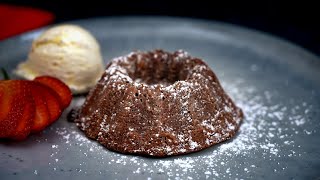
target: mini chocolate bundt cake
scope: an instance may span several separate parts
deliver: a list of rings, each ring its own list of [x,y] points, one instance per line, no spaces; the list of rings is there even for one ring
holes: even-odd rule
[[[231,138],[237,131],[243,118],[243,112],[238,108],[224,91],[212,70],[200,59],[192,57],[182,50],[171,53],[159,50],[149,52],[135,52],[125,56],[113,59],[108,65],[103,75],[97,84],[89,93],[76,119],[77,125],[88,137],[96,140],[109,149],[115,151],[160,157],[188,153],[200,150]]]

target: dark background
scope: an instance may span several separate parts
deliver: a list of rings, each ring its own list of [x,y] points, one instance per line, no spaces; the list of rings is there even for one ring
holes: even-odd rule
[[[266,1],[262,0],[250,1],[219,1],[213,0],[209,2],[197,0],[181,1],[150,1],[144,0],[140,1],[136,0],[100,1],[95,0],[79,1],[59,1],[53,0],[49,1],[39,0],[26,0],[22,1],[14,0],[8,1],[0,1],[8,4],[19,5],[25,5],[44,9],[54,13],[56,17],[55,22],[56,23],[77,19],[105,16],[142,15],[158,15],[207,19],[231,23],[266,32],[288,40],[303,47],[320,56],[320,29],[318,25],[320,22],[320,7],[315,2],[303,1],[294,2],[292,1]]]

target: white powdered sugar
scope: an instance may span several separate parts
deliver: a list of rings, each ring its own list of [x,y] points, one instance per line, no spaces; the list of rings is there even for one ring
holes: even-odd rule
[[[232,98],[237,105],[244,111],[245,118],[237,135],[230,140],[225,142],[195,153],[167,158],[153,158],[130,155],[126,155],[109,151],[97,143],[90,140],[71,123],[70,127],[62,128],[56,128],[55,131],[61,138],[63,145],[52,144],[52,159],[49,165],[54,169],[63,161],[57,157],[62,154],[70,154],[78,158],[77,163],[73,172],[86,174],[94,165],[95,169],[95,174],[121,179],[152,179],[224,179],[245,178],[252,177],[255,172],[267,167],[261,167],[260,160],[273,167],[273,173],[280,173],[288,169],[287,164],[279,159],[303,158],[306,153],[302,150],[301,145],[295,139],[300,136],[309,136],[316,132],[305,127],[310,121],[310,114],[313,107],[308,103],[293,99],[286,102],[274,104],[273,102],[277,96],[278,92],[272,91],[258,92],[257,88],[252,86],[240,89],[245,81],[238,79],[231,84],[222,84],[226,91]],[[196,147],[198,144],[191,140],[189,141],[191,147]],[[291,104],[295,104],[294,108],[288,108]],[[204,121],[202,126],[208,126]],[[186,151],[181,148],[181,152]],[[125,170],[126,173],[120,173]]]
[[[94,104],[98,104],[103,107],[106,99],[112,99],[114,93],[98,96],[96,94],[101,93],[101,86],[108,87],[110,92],[120,93],[125,93],[127,98],[117,99],[120,105],[119,110],[113,110],[111,114],[103,110],[97,111],[100,107],[92,106],[90,102],[92,96],[88,95],[88,103],[91,107],[84,106],[83,109],[90,108],[95,108],[88,114],[80,113],[80,128],[86,132],[98,131],[98,141],[106,146],[110,149],[117,147],[116,151],[125,152],[138,152],[145,153],[156,156],[179,154],[183,151],[188,152],[196,151],[206,147],[229,139],[238,130],[242,115],[239,109],[235,108],[233,104],[224,93],[212,74],[209,70],[208,66],[200,60],[190,56],[184,51],[178,51],[171,54],[163,51],[155,51],[146,53],[140,52],[120,57],[113,59],[106,69],[103,78],[98,82],[100,83],[94,91],[95,97],[101,97],[99,101],[96,99]],[[132,121],[140,122],[139,126],[144,130],[145,136],[135,135],[136,131],[129,130],[138,125],[135,123],[121,123],[121,117],[113,119],[120,112],[126,112],[128,117],[133,116]],[[165,53],[171,59],[161,59],[162,61],[153,61],[150,57],[154,56],[156,57],[161,56]],[[124,128],[125,131],[120,130],[124,135],[120,138],[115,138],[116,129],[124,126],[129,126]],[[213,127],[202,126],[198,123],[194,124],[194,121],[202,121],[206,120],[208,125]],[[120,148],[118,144],[125,135],[127,135]],[[95,125],[95,121],[100,123],[100,129],[96,129]],[[153,71],[160,71],[151,76],[149,68]],[[152,136],[157,133],[162,135],[160,138]],[[139,98],[138,96],[145,96],[147,99]],[[177,137],[180,133],[185,137]],[[150,81],[150,75],[155,81]],[[148,116],[144,116],[153,113],[152,117]],[[148,71],[140,67],[147,67]],[[168,83],[162,85],[162,81]],[[167,120],[167,114],[171,114]],[[144,75],[133,75],[140,73]],[[138,62],[142,60],[140,65]]]

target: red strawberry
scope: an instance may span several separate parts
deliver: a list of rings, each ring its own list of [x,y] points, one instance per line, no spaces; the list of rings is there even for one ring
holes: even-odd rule
[[[21,140],[26,138],[30,132],[30,131],[35,113],[35,107],[34,102],[28,87],[25,81],[19,80],[7,80],[5,81],[1,81],[0,86],[0,92],[1,96],[0,103],[0,107],[1,111],[0,116],[0,138],[8,138]]]
[[[62,113],[63,109],[64,110],[61,106],[61,103],[58,94],[50,88],[43,86],[43,87],[47,89],[42,92],[44,97],[46,98],[48,110],[49,110],[50,120],[50,124],[57,120],[59,120],[58,119]]]
[[[25,99],[28,101],[25,105],[22,116],[18,123],[18,127],[15,130],[11,136],[12,139],[19,140],[23,140],[27,138],[27,137],[30,133],[30,131],[33,125],[35,114],[35,105],[31,97],[29,95],[29,97]]]
[[[32,132],[38,132],[44,129],[49,125],[59,118],[62,112],[62,109],[60,104],[60,100],[58,94],[50,88],[45,85],[41,84],[40,82],[30,81],[30,86],[31,92],[36,104],[36,117],[34,121],[34,125],[32,128]]]
[[[35,81],[21,80],[6,80],[0,81],[0,138],[8,138],[18,140],[25,139],[31,132],[34,133],[41,131],[59,118],[63,109],[67,107],[71,102],[72,96],[70,89],[61,81],[55,78],[47,76],[41,76],[43,77],[36,78]]]
[[[50,116],[46,100],[44,96],[42,96],[40,87],[39,89],[37,84],[30,81],[29,86],[31,93],[32,96],[34,100],[36,109],[35,110],[35,117],[33,121],[33,125],[31,129],[31,130],[33,133],[38,132],[42,130],[48,125],[50,120]]]
[[[6,89],[5,91],[6,85],[8,83],[4,83],[8,81],[6,81],[2,80],[4,81],[0,81],[0,101],[1,99],[0,104],[0,124],[2,120],[6,117],[10,110],[10,109],[9,105],[12,99],[5,98]]]
[[[49,87],[55,91],[59,96],[61,101],[62,107],[63,109],[67,107],[68,107],[71,102],[72,98],[72,94],[68,86],[58,79],[50,76],[41,76],[36,78],[33,80],[41,83]]]

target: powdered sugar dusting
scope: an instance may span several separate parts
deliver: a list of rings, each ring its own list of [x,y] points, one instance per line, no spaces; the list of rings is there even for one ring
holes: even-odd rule
[[[181,50],[171,53],[160,50],[156,50],[148,52],[138,52],[116,58],[109,63],[99,83],[88,96],[86,101],[79,114],[77,124],[85,133],[89,137],[94,138],[99,142],[110,149],[122,152],[144,154],[155,156],[175,155],[183,153],[193,152],[224,141],[234,136],[238,129],[243,116],[241,110],[236,107],[223,91],[214,74],[202,60],[189,56],[187,52]],[[130,121],[124,117],[132,117]],[[205,121],[205,126],[202,125],[201,121]],[[122,132],[119,138],[118,131]]]
[[[52,160],[50,165],[53,170],[58,168],[61,161],[58,157],[60,153],[67,153],[76,147],[75,156],[81,154],[81,163],[77,164],[75,172],[85,174],[92,165],[96,168],[96,173],[102,175],[107,174],[111,177],[117,177],[122,179],[126,179],[128,174],[119,173],[125,169],[127,173],[131,174],[129,178],[159,179],[203,179],[201,178],[212,179],[246,178],[250,177],[260,170],[268,167],[261,167],[260,161],[251,161],[251,159],[257,158],[273,167],[274,174],[286,172],[289,167],[286,162],[278,159],[297,160],[307,155],[297,140],[295,139],[300,136],[309,136],[314,134],[317,130],[304,128],[309,123],[313,107],[312,105],[302,101],[291,99],[278,104],[273,104],[274,99],[280,94],[276,91],[267,90],[261,94],[254,85],[244,88],[244,79],[235,79],[232,84],[223,84],[223,86],[235,101],[237,105],[243,109],[245,116],[244,122],[241,125],[239,134],[231,140],[200,152],[187,155],[161,159],[155,159],[137,156],[125,155],[109,151],[104,148],[100,145],[86,138],[76,127],[68,128],[56,128],[56,133],[69,148],[68,150],[62,150],[60,145],[52,144]],[[291,104],[295,104],[294,109],[288,108]],[[191,146],[196,146],[196,143],[190,141]],[[202,126],[208,126],[204,122]]]

